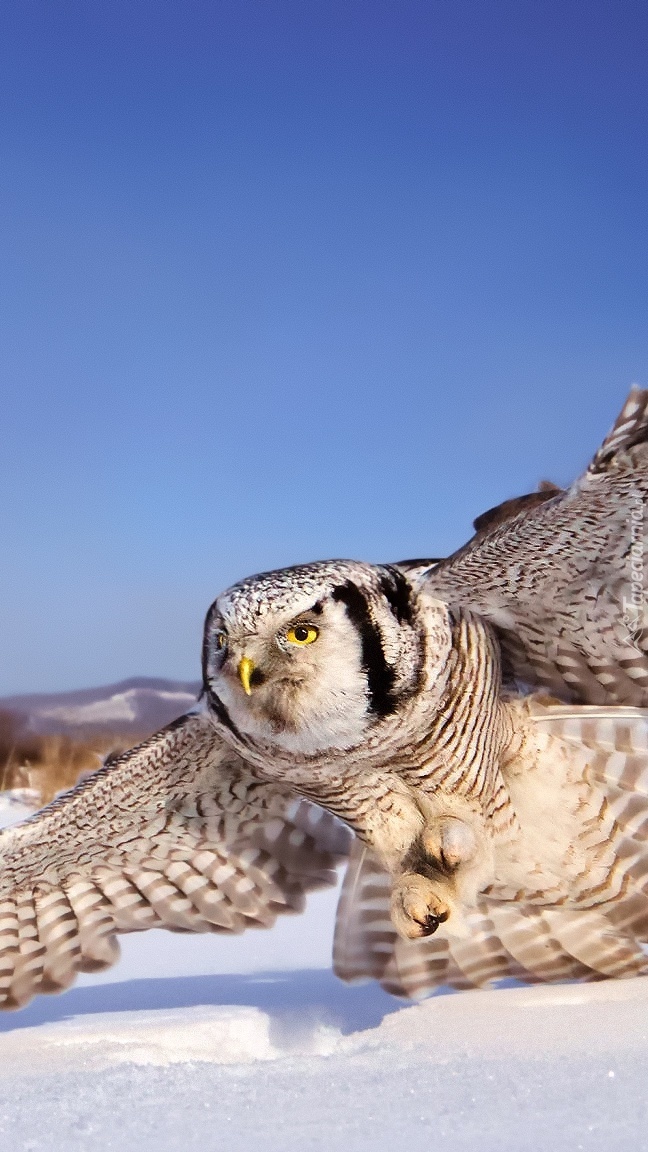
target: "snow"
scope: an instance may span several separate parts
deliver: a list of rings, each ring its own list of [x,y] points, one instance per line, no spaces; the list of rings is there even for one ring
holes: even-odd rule
[[[249,932],[240,937],[193,937],[154,932],[125,937],[121,964],[106,973],[84,977],[64,995],[39,998],[20,1012],[0,1015],[0,1149],[5,1152],[106,1152],[112,1149],[142,1152],[328,1152],[474,1150],[490,1152],[606,1150],[640,1152],[648,1146],[648,978],[554,987],[517,987],[437,996],[413,1007],[389,996],[374,984],[344,986],[328,969],[336,893],[324,891],[311,898],[305,916],[281,920],[271,932]],[[5,804],[6,820],[22,814],[18,803]]]
[[[11,789],[0,793],[0,829],[32,815],[39,802],[39,794],[35,789],[25,788]]]
[[[648,1115],[646,1081],[648,979],[581,986],[518,988],[438,996],[420,1005],[403,1007],[372,986],[345,988],[328,972],[313,970],[263,976],[224,976],[143,981],[72,991],[57,999],[40,1001],[50,1009],[41,1023],[34,1022],[33,1009],[3,1019],[0,1044],[0,1147],[12,1151],[115,1149],[251,1152],[336,1151],[404,1148],[411,1152],[435,1149],[641,1150],[648,1147]]]
[[[86,704],[64,705],[40,709],[40,719],[51,720],[82,727],[83,725],[119,723],[125,721],[134,721],[138,718],[142,703],[151,693],[144,692],[140,689],[130,689],[122,693],[117,693],[106,699],[97,700]],[[179,714],[195,706],[195,693],[162,691],[158,690],[154,694],[157,701],[171,702]]]

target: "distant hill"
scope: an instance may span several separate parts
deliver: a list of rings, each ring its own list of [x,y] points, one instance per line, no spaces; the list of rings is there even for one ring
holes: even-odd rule
[[[80,776],[97,769],[108,754],[116,754],[147,737],[193,707],[201,687],[199,683],[148,678],[132,678],[119,683],[97,688],[50,694],[31,694],[0,697],[0,792],[13,793],[33,806],[49,800],[60,791],[73,785]]]
[[[0,712],[12,712],[24,733],[67,735],[79,739],[102,735],[139,736],[149,734],[172,721],[194,705],[201,687],[200,683],[140,677],[136,677],[108,686],[51,694],[31,694],[0,697]]]

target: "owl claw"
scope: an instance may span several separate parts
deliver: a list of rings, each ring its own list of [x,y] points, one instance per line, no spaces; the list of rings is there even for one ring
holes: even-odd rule
[[[449,915],[448,911],[439,915],[429,914],[422,935],[426,936],[433,935],[437,930],[441,924],[447,921]]]
[[[475,906],[479,892],[492,882],[493,874],[492,846],[479,813],[465,801],[453,798],[436,806],[436,810],[429,804],[423,829],[400,865],[403,870],[399,875],[396,869],[391,901],[391,919],[398,933],[407,939],[415,939],[431,935],[449,921],[446,931],[449,936],[464,936],[466,932],[465,912]]]
[[[391,906],[391,915],[392,921],[399,934],[407,939],[414,939],[432,935],[450,916],[450,907],[448,902],[439,890],[443,886],[441,881],[437,884],[420,874],[407,873],[398,879],[392,891]]]

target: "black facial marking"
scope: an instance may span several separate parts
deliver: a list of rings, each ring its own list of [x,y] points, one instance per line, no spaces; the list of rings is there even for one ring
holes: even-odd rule
[[[215,613],[215,603],[208,609],[203,634],[202,657],[202,669],[203,691],[200,696],[205,695],[210,709],[221,723],[238,738],[242,740],[243,738],[237,727],[232,720],[226,707],[212,688],[209,681],[209,661],[211,653],[211,647],[209,638]]]
[[[209,634],[211,627],[211,619],[214,606],[212,605],[208,611],[203,630],[203,638],[201,659],[203,687],[206,694],[209,694],[208,675],[208,664],[210,652]]]
[[[244,741],[244,738],[237,727],[232,720],[227,709],[224,704],[215,692],[207,685],[206,692],[208,706],[223,726],[227,728],[230,732],[240,740]]]
[[[411,625],[413,616],[411,598],[412,588],[405,576],[396,568],[385,564],[385,569],[388,574],[382,578],[380,582],[381,588],[389,604],[394,615],[400,624],[406,623]]]
[[[202,655],[202,665],[203,683],[206,689],[208,688],[207,681],[207,666],[212,648],[210,641],[211,635],[222,630],[219,626],[221,622],[219,614],[216,609],[216,601],[208,609],[205,619],[203,630]]]
[[[321,601],[318,601],[310,608],[309,612],[310,614],[321,615],[323,609]]]
[[[259,686],[265,682],[266,678],[265,674],[258,668],[254,668],[250,676],[250,686]]]
[[[369,691],[369,709],[382,718],[396,711],[397,701],[392,694],[395,680],[395,670],[388,665],[384,653],[380,631],[371,617],[366,596],[351,580],[332,589],[332,598],[345,605],[348,616],[360,635],[362,650],[362,666],[366,673]]]

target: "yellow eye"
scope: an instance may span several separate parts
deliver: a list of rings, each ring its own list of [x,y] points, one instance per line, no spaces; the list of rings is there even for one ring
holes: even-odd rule
[[[319,633],[319,629],[311,625],[301,624],[297,624],[286,632],[286,638],[289,642],[300,646],[304,646],[313,643],[318,637]]]

